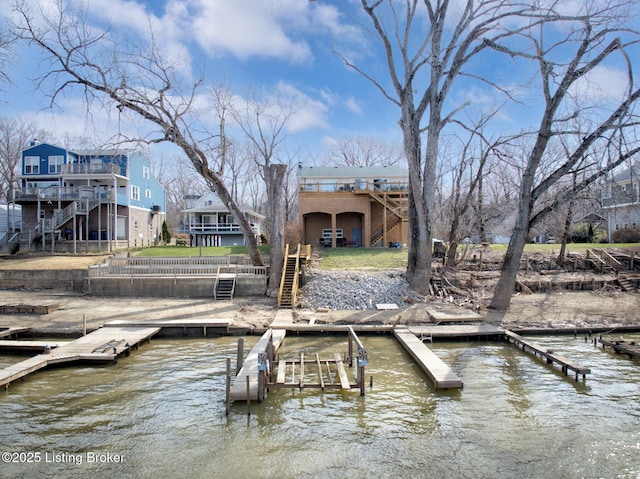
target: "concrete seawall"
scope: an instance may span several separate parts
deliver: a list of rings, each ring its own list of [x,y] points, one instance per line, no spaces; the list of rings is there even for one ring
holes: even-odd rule
[[[0,283],[3,289],[50,289],[81,293],[86,292],[87,269],[73,269],[71,270],[0,270]]]
[[[34,289],[39,290],[46,289],[89,294],[96,296],[111,297],[143,297],[176,298],[212,298],[215,278],[211,277],[108,277],[94,278],[89,281],[86,268],[77,270],[0,270],[0,284],[2,289]],[[235,296],[263,296],[267,288],[267,276],[254,275],[238,276],[236,283]]]

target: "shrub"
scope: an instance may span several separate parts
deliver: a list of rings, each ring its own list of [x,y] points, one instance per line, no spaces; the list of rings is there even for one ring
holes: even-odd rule
[[[162,226],[162,230],[161,237],[162,235],[162,240],[165,244],[169,244],[171,240],[171,234],[167,225],[166,221],[163,221]]]
[[[612,233],[612,241],[615,243],[633,243],[640,242],[640,229],[620,229]]]

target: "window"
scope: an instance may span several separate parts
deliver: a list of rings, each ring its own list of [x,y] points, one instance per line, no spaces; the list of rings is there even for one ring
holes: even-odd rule
[[[142,174],[143,178],[147,179],[150,178],[150,171],[149,167],[145,166],[143,166],[142,169]]]
[[[332,230],[330,229],[323,229],[322,232],[322,237],[326,239],[331,239],[332,237]],[[343,238],[343,230],[341,229],[336,229],[336,238]]]
[[[39,169],[40,157],[34,156],[29,156],[25,157],[25,174],[37,174],[39,173]]]
[[[145,198],[150,199],[152,197],[151,192],[151,190],[147,189],[145,191]]]
[[[138,201],[140,200],[140,189],[138,186],[132,185],[131,188],[131,199]]]
[[[49,156],[48,159],[49,169],[49,173],[60,173],[61,171],[61,167],[64,163],[64,156],[60,155],[55,155],[57,156]]]

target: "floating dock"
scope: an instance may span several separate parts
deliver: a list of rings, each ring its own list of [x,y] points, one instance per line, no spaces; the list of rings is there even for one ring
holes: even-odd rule
[[[519,335],[508,330],[504,330],[504,334],[507,341],[519,347],[524,351],[528,350],[536,356],[539,355],[546,359],[547,364],[556,363],[560,365],[563,373],[567,376],[569,370],[574,370],[576,382],[581,374],[584,381],[587,374],[591,373],[590,368],[581,366],[577,364],[565,357],[554,353],[553,350],[546,348],[533,341],[526,340]]]
[[[640,357],[640,346],[637,341],[632,341],[626,340],[622,338],[616,340],[600,337],[596,340],[602,345],[603,349],[610,347],[615,353],[628,355],[631,358],[636,358]]]
[[[429,377],[432,381],[436,389],[453,388],[463,388],[463,381],[419,339],[407,327],[395,327],[394,334],[397,339]]]
[[[140,343],[147,341],[160,331],[159,327],[123,326],[106,327],[104,327],[61,346],[50,352],[38,355],[0,370],[0,385],[8,388],[10,383],[50,365],[81,361],[100,362],[115,362],[120,354],[129,354],[132,348],[137,348]],[[15,343],[22,343],[22,341],[15,341]]]

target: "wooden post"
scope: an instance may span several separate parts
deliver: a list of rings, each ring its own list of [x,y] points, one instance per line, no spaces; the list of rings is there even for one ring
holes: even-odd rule
[[[359,379],[360,391],[360,395],[363,396],[365,395],[365,366],[359,366],[359,375],[360,373]]]
[[[352,367],[353,363],[353,340],[351,330],[350,330],[348,334],[348,351],[349,367]]]
[[[228,416],[230,412],[230,401],[231,379],[231,358],[228,357],[226,360],[226,415]]]
[[[86,314],[83,314],[83,336],[86,336],[87,332],[87,325],[86,318]]]
[[[244,345],[244,338],[239,338],[238,340],[237,351],[237,358],[236,375],[238,375],[243,366],[244,352],[243,353]]]
[[[247,414],[250,415],[251,413],[251,406],[250,387],[250,377],[248,374],[246,377],[246,386],[247,406]]]

